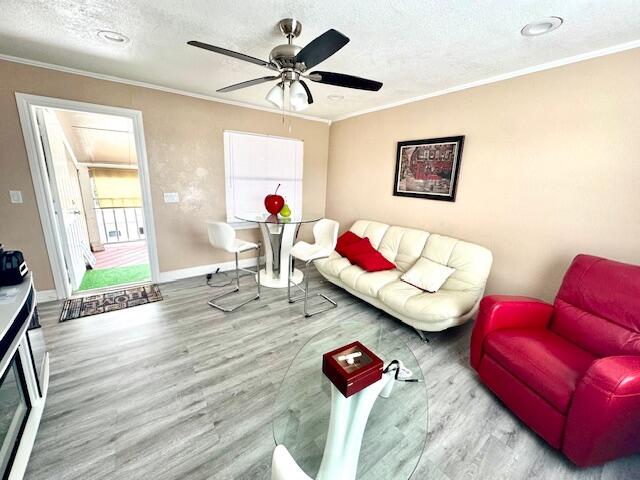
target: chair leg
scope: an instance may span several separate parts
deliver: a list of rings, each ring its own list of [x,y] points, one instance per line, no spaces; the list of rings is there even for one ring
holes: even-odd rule
[[[240,287],[239,265],[239,263],[238,254],[236,251],[235,256],[235,266],[236,280],[236,284],[238,291]]]
[[[309,267],[310,261],[306,262],[305,273],[304,299],[304,304],[303,309],[305,317],[308,317],[308,295],[309,273]]]
[[[421,339],[425,342],[429,343],[429,340],[424,331],[420,330],[416,328],[414,328],[419,335]]]
[[[260,296],[260,292],[261,294],[260,287],[261,287],[260,276],[261,264],[260,266],[261,252],[261,244],[262,243],[258,242],[257,254],[256,263],[256,268],[257,276],[256,274],[257,289],[257,293],[258,299]]]
[[[322,293],[316,293],[315,296],[319,296],[331,305],[311,313],[308,308],[309,292],[309,267],[312,261],[306,262],[305,273],[304,288],[298,285],[294,285],[304,293],[297,297],[291,297],[290,290],[291,284],[291,280],[289,275],[288,288],[288,297],[289,303],[293,303],[304,298],[303,312],[305,317],[310,317],[315,315],[337,307],[337,302]]]
[[[292,257],[290,254],[288,257],[287,271],[288,273],[287,290],[287,294],[288,302],[293,304],[295,300],[291,298],[291,277],[292,261]]]
[[[259,280],[260,276],[259,269],[260,245],[258,245],[257,250],[258,250],[257,271],[257,295],[237,305],[233,306],[225,307],[216,303],[217,300],[240,291],[240,270],[247,271],[253,273],[250,269],[239,268],[239,264],[238,253],[235,253],[235,263],[236,285],[232,290],[213,297],[208,303],[209,306],[220,310],[226,313],[232,312],[241,307],[251,302],[260,298],[260,282]]]

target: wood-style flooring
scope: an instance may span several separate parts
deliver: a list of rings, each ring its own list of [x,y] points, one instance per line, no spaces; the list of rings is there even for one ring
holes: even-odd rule
[[[338,308],[308,319],[301,314],[302,305],[286,303],[286,290],[263,289],[262,299],[228,315],[207,307],[207,299],[214,294],[201,277],[161,285],[164,301],[57,324],[62,302],[43,303],[39,308],[50,355],[50,387],[44,414],[25,479],[30,480],[124,480],[269,479],[271,455],[274,447],[272,427],[273,407],[280,383],[291,361],[306,341],[323,329],[347,320],[383,324],[402,338],[417,357],[425,377],[428,394],[428,436],[425,450],[412,479],[455,479],[589,479],[616,480],[640,478],[640,455],[588,469],[579,469],[547,445],[512,415],[477,379],[467,360],[471,324],[430,336],[431,343],[423,343],[412,329],[334,286],[323,282],[315,272],[310,287],[324,290],[339,302]],[[251,278],[243,278],[244,295],[253,295]]]
[[[105,244],[103,251],[93,253],[96,259],[95,269],[103,269],[124,266],[139,265],[149,263],[147,247],[146,241],[137,241],[109,244]]]

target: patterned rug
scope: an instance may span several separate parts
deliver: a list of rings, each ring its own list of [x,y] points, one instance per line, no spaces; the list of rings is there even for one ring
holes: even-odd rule
[[[160,301],[163,299],[159,289],[157,285],[145,285],[125,289],[67,300],[64,304],[60,318],[60,322],[78,318],[127,308],[153,302]]]

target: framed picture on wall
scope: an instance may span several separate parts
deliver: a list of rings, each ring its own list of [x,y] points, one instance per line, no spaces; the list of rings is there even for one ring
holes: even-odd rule
[[[448,201],[455,201],[457,183],[461,161],[464,140],[464,136],[438,138],[398,142],[394,187],[393,195]]]

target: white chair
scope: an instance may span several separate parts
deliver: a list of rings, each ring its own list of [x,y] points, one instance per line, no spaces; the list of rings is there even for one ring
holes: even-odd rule
[[[235,231],[231,226],[223,222],[207,222],[208,234],[210,243],[213,247],[235,254],[235,264],[236,286],[231,290],[214,297],[207,303],[211,306],[225,312],[231,312],[244,305],[260,298],[260,265],[261,247],[260,243],[254,243],[237,239]],[[240,270],[256,275],[257,295],[235,306],[225,307],[216,303],[216,301],[233,293],[239,292],[240,288]],[[247,251],[257,249],[257,267],[255,271],[239,267],[238,254]]]
[[[297,464],[284,445],[277,445],[273,452],[272,463],[272,467],[271,480],[312,480],[312,478],[306,475]]]
[[[293,303],[298,300],[304,298],[304,313],[305,317],[309,317],[336,307],[337,303],[322,293],[315,294],[321,297],[331,304],[327,307],[311,313],[308,310],[308,296],[309,266],[313,261],[329,257],[335,248],[337,241],[339,227],[339,223],[333,220],[327,219],[322,219],[315,224],[313,230],[315,244],[311,244],[301,241],[294,245],[290,252],[288,270],[288,297],[289,303]],[[295,298],[291,296],[291,281],[292,261],[293,257],[306,263],[305,276],[305,284],[304,289],[294,283],[303,293],[303,295]]]

